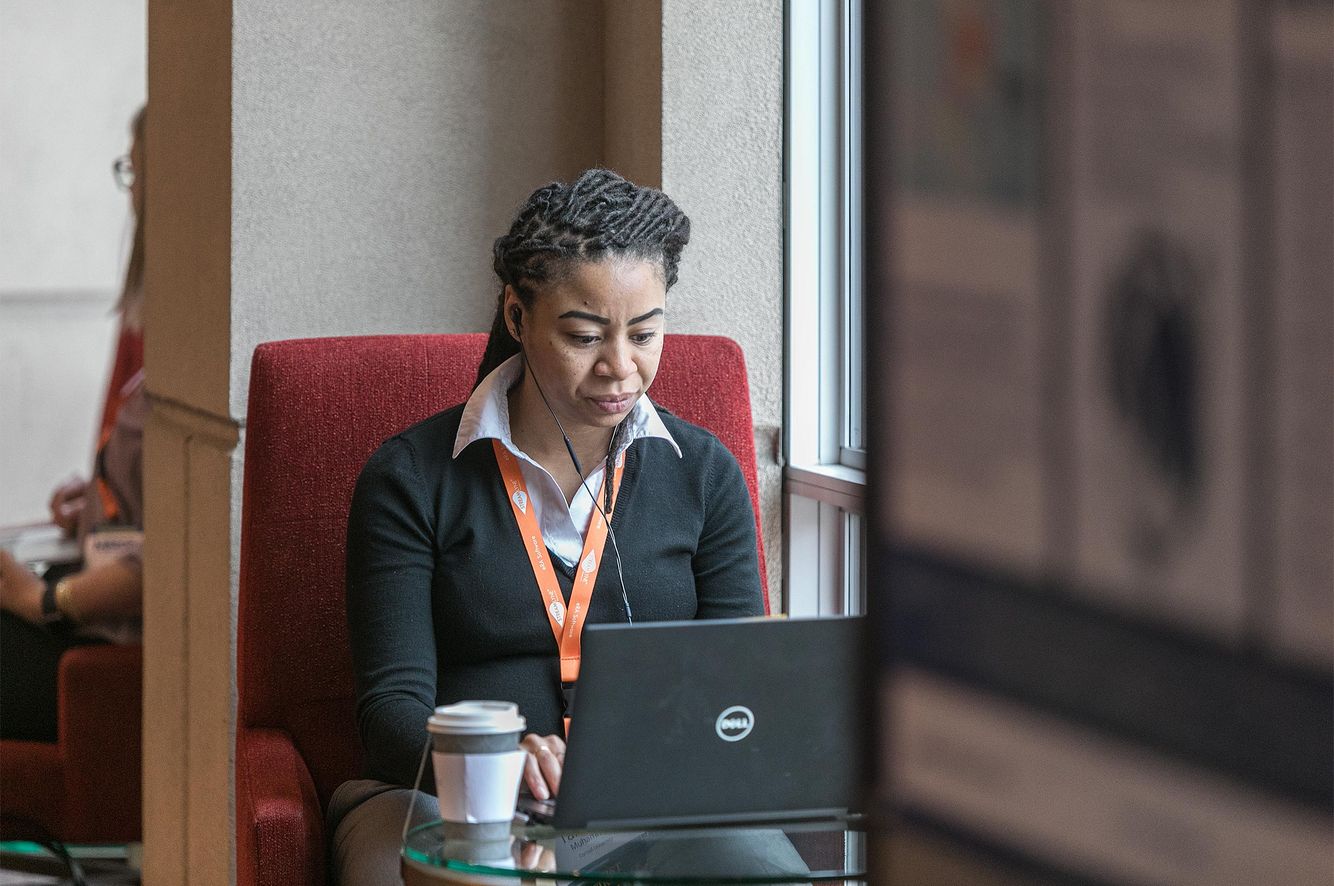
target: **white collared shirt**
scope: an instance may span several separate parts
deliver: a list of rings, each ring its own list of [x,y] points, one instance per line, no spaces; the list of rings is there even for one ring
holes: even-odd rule
[[[466,403],[453,449],[455,459],[469,444],[482,439],[497,439],[517,458],[544,542],[556,556],[571,568],[579,561],[588,527],[594,511],[594,503],[589,491],[599,492],[605,470],[605,462],[598,465],[568,504],[557,482],[548,471],[516,446],[512,439],[507,393],[523,374],[522,356],[514,355],[492,371],[473,392]],[[626,432],[615,454],[619,455],[634,441],[641,438],[658,438],[668,442],[680,459],[682,453],[647,396],[640,396],[626,420]]]

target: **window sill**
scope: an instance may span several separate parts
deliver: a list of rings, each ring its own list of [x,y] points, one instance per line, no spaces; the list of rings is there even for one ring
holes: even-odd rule
[[[862,514],[864,510],[866,475],[864,471],[841,465],[825,465],[797,466],[789,465],[784,470],[784,492],[788,495],[812,499],[835,506],[850,513]]]

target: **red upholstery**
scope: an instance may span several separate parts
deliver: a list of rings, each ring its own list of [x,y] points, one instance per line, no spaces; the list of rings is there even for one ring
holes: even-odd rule
[[[247,423],[238,620],[237,827],[239,886],[325,883],[325,852],[321,812],[338,783],[359,774],[361,758],[354,716],[354,694],[344,614],[345,525],[353,485],[362,465],[383,440],[409,425],[467,398],[485,343],[484,334],[393,336],[296,340],[260,345],[253,358]],[[743,354],[735,343],[719,337],[668,336],[653,397],[679,416],[714,431],[737,456],[757,502],[753,434]]]
[[[73,648],[61,658],[58,675],[59,733],[56,744],[15,741],[0,741],[0,797],[5,815],[31,820],[62,841],[76,843],[122,843],[141,839],[141,758],[142,646],[97,645]]]

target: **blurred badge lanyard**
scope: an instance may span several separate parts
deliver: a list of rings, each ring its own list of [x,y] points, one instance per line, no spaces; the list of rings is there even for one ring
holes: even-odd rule
[[[493,440],[493,447],[509,501],[521,534],[542,598],[543,605],[559,649],[563,701],[568,716],[572,691],[578,677],[581,654],[581,634],[592,593],[600,568],[608,531],[608,522],[614,509],[624,469],[624,453],[617,457],[612,480],[612,504],[604,519],[591,519],[575,576],[570,602],[567,608],[548,555],[517,458],[499,440]],[[565,730],[568,735],[569,719],[567,715],[564,719]],[[602,490],[600,486],[594,494],[594,502]]]

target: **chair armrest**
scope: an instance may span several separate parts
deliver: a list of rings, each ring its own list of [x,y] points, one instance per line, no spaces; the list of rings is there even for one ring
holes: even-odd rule
[[[238,728],[236,776],[237,886],[285,886],[289,884],[325,885],[325,847],[323,814],[309,771],[298,750],[286,732],[274,729]]]
[[[58,682],[60,734],[59,741],[64,748],[95,742],[103,750],[106,744],[105,729],[133,728],[135,735],[141,732],[143,648],[139,644],[125,645],[104,644],[76,647],[65,653],[60,660]],[[96,732],[102,732],[104,737],[97,737]]]
[[[71,835],[91,834],[98,840],[139,840],[142,832],[141,810],[142,722],[142,646],[136,645],[86,645],[69,650],[61,657],[58,674],[59,744],[63,758],[67,811],[66,825]]]

